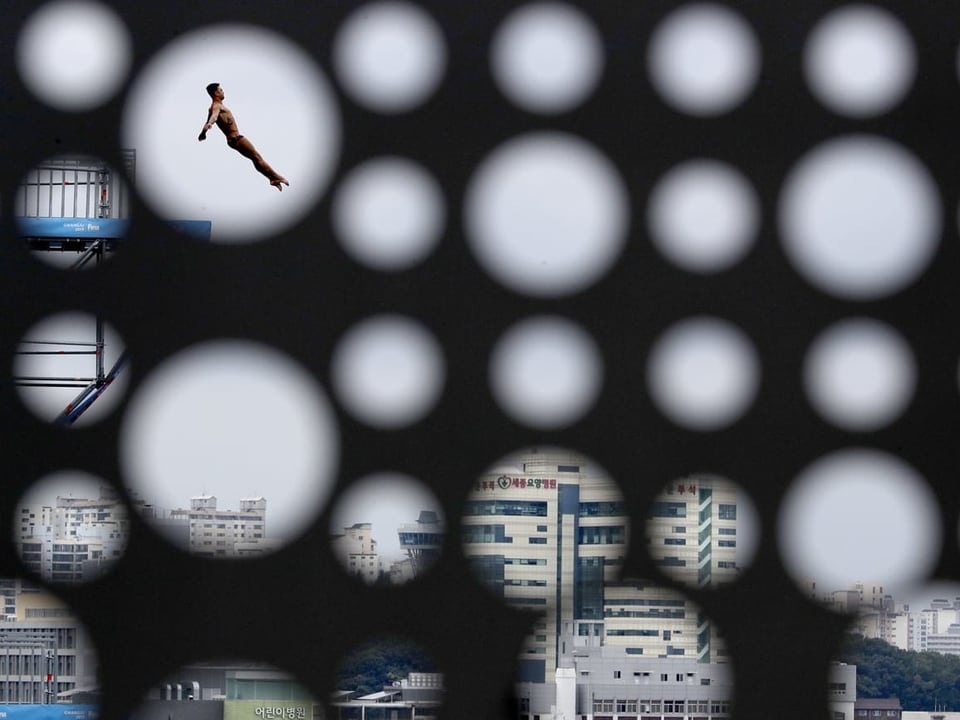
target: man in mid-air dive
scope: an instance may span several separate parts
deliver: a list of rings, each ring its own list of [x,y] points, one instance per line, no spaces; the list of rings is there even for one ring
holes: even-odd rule
[[[258,171],[269,179],[271,185],[282,191],[282,185],[289,186],[289,182],[268,165],[249,139],[240,134],[233,113],[222,104],[225,94],[219,83],[211,83],[205,88],[212,99],[207,119],[198,137],[198,141],[205,141],[207,131],[216,124],[226,137],[228,146],[236,150],[245,157],[251,160]]]

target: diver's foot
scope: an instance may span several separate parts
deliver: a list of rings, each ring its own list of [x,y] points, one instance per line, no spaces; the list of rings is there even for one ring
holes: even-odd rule
[[[272,180],[270,184],[278,189],[278,191],[282,191],[282,185],[286,185],[289,186],[289,182],[284,178],[282,176],[278,176],[276,179]]]

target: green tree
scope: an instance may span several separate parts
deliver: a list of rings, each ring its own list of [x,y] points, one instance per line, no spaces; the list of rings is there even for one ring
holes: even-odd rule
[[[365,643],[352,652],[340,665],[337,682],[338,689],[355,691],[361,694],[368,694],[379,691],[397,681],[404,679],[412,672],[436,672],[435,666],[431,659],[421,647],[407,640],[394,638],[387,638],[381,640]]]
[[[930,710],[937,706],[947,710],[960,709],[960,657],[930,652],[905,651],[878,639],[868,639],[858,635],[849,635],[837,659],[842,662],[857,665],[857,697],[862,698],[897,697],[905,710]]]

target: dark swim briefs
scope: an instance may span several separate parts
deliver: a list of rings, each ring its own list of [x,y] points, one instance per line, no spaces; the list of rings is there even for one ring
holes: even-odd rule
[[[227,140],[227,143],[230,148],[235,148],[239,141],[245,136],[241,135],[237,135]]]

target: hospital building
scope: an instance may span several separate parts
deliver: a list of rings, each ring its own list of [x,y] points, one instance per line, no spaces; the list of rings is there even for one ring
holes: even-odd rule
[[[478,479],[466,505],[462,522],[464,552],[484,584],[507,604],[543,613],[534,630],[525,640],[519,662],[518,683],[553,683],[556,671],[576,653],[615,652],[644,661],[672,659],[701,664],[725,663],[727,651],[715,628],[694,603],[675,590],[653,581],[619,579],[628,547],[629,515],[617,485],[578,455],[553,451],[532,451],[519,457],[517,463],[493,468]],[[691,587],[703,587],[731,580],[736,575],[737,501],[734,485],[711,476],[693,476],[677,480],[662,492],[648,511],[647,532],[650,555],[667,575]]]

